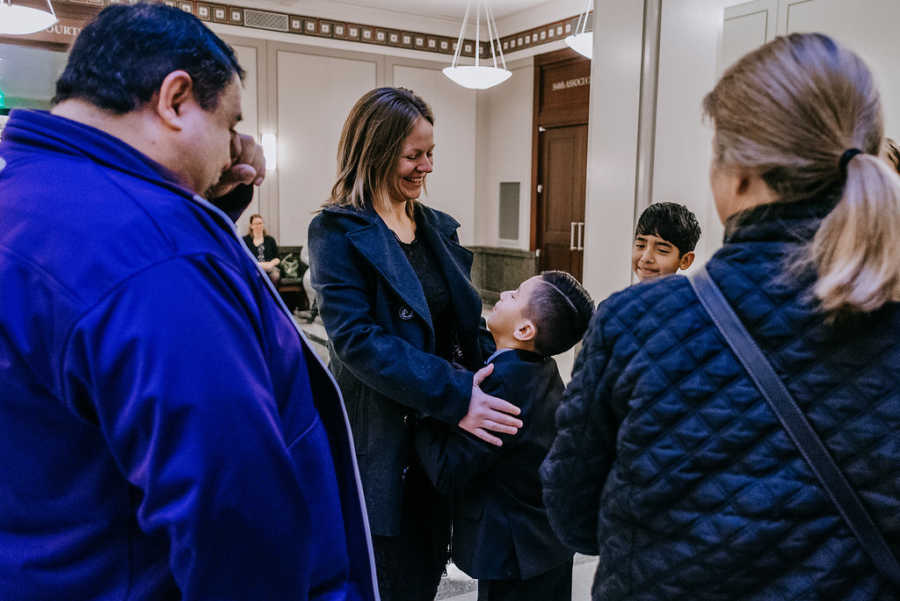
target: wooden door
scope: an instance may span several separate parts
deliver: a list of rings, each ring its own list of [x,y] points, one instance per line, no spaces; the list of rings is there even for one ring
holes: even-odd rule
[[[539,134],[538,213],[538,244],[541,270],[557,269],[569,272],[578,279],[582,279],[587,156],[587,124],[547,128]]]

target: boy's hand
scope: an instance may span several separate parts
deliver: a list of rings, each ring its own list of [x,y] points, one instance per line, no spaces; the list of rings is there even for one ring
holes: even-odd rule
[[[480,389],[479,385],[493,370],[493,363],[476,372],[474,377],[472,393],[468,412],[458,424],[460,428],[487,442],[496,446],[502,446],[502,440],[488,432],[489,431],[515,435],[522,426],[522,421],[512,416],[520,414],[520,409],[511,403],[485,393]]]

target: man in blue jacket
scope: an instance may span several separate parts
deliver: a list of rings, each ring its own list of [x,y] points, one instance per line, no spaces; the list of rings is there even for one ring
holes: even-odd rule
[[[231,49],[192,16],[161,4],[107,7],[79,36],[59,82],[52,112],[13,111],[2,135],[0,159],[0,432],[0,599],[131,600],[377,600],[365,512],[342,400],[332,379],[306,343],[269,282],[245,248],[225,210],[237,215],[249,200],[247,183],[261,183],[265,164],[253,139],[234,133],[240,114],[241,70]]]

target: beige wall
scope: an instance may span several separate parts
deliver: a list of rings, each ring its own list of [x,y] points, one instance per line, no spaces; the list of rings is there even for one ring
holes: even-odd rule
[[[728,0],[680,0],[673,2],[664,0],[662,5],[654,167],[652,200],[683,203],[697,215],[702,231],[695,264],[700,265],[720,246],[723,230],[713,205],[708,176],[711,153],[711,129],[702,120],[701,103],[704,96],[713,86],[718,76],[719,51],[723,28],[723,9]]]
[[[782,0],[779,4],[779,32],[797,32],[820,31],[831,35],[860,55],[874,73],[880,89],[885,115],[885,127],[887,135],[900,140],[900,72],[897,67],[900,44],[898,40],[898,27],[900,23],[900,3],[896,0],[858,0],[851,2],[844,0]]]
[[[257,63],[258,50],[255,46],[236,43],[232,43],[239,62],[245,70],[244,84],[242,92],[242,120],[238,125],[237,130],[241,133],[249,135],[258,140],[260,135],[259,110],[259,87]],[[238,228],[241,235],[247,234],[250,215],[260,212],[260,201],[261,193],[256,193],[250,205],[238,221]],[[271,229],[271,225],[267,224],[267,230]],[[266,184],[267,187],[272,184]]]
[[[477,185],[475,242],[483,246],[505,246],[523,249],[529,249],[530,237],[532,162],[533,93],[534,68],[532,58],[509,65],[513,75],[508,81],[491,89],[478,92],[476,175]],[[499,190],[501,182],[520,182],[518,240],[500,240],[499,235]]]
[[[279,243],[283,245],[306,245],[307,229],[315,211],[327,200],[335,178],[337,148],[342,125],[355,101],[363,94],[377,85],[379,80],[380,59],[373,55],[355,55],[329,56],[308,48],[280,44],[269,51],[275,74],[274,90],[277,104],[274,127],[278,137],[277,201],[279,225]]]
[[[591,90],[589,128],[584,267],[583,282],[594,298],[600,300],[630,283],[630,252],[635,196],[637,142],[643,20],[643,3],[638,1],[596,0],[595,6],[593,58],[591,68]]]
[[[429,63],[398,62],[392,65],[392,76],[391,85],[411,88],[429,104],[435,116],[435,163],[433,173],[428,176],[427,193],[422,199],[427,205],[450,214],[460,223],[459,236],[462,245],[472,245],[475,241],[475,196],[476,92],[458,86],[443,75],[440,65]]]

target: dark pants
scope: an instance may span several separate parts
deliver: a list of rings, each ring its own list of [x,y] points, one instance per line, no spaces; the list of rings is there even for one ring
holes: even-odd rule
[[[399,536],[373,536],[373,542],[376,568],[380,593],[382,601],[432,601],[436,595],[440,580],[449,557],[450,519],[446,500],[439,495],[421,471],[413,465],[408,472],[404,500],[403,522]]]
[[[478,580],[478,601],[571,601],[572,593],[572,574],[573,562],[571,559],[564,564],[528,580]]]

